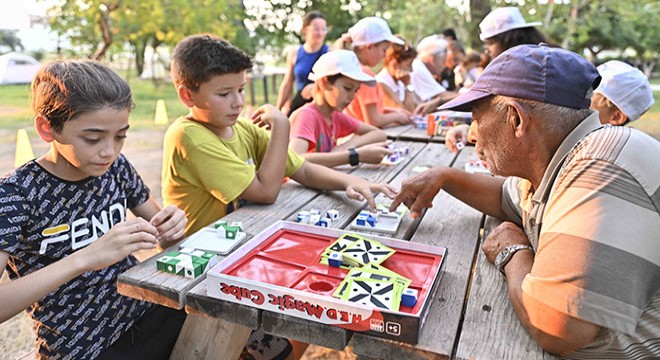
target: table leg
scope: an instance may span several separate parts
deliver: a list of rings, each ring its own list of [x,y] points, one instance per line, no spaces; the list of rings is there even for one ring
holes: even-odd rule
[[[240,354],[252,331],[250,328],[223,320],[192,313],[188,313],[187,318],[183,326],[174,349],[169,360],[190,359],[237,359]]]

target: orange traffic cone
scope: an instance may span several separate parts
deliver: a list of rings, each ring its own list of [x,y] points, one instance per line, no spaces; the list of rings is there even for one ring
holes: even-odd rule
[[[16,149],[14,166],[17,168],[21,166],[31,160],[35,158],[30,142],[26,129],[19,129],[17,133]]]
[[[156,106],[155,117],[155,124],[158,125],[166,125],[169,121],[166,108],[165,103],[163,99],[159,99],[157,102]]]

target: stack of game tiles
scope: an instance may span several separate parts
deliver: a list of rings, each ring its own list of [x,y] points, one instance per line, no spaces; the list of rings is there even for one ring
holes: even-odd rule
[[[156,264],[157,270],[190,278],[196,278],[200,276],[217,263],[217,259],[216,254],[200,250],[196,250],[192,248],[183,248],[178,251],[169,252],[164,256],[157,259]]]
[[[395,253],[394,250],[374,240],[367,239],[355,234],[344,234],[329,246],[322,256],[321,263],[328,264],[328,257],[332,254],[340,253],[341,257],[341,267],[349,270],[348,274],[335,291],[332,296],[348,301],[363,305],[397,311],[400,306],[402,293],[411,284],[410,280],[386,268],[380,264]]]

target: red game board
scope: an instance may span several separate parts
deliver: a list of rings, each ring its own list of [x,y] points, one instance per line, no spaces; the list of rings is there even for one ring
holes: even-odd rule
[[[327,247],[346,231],[281,221],[265,230],[209,271],[207,277],[208,295],[217,298],[358,331],[367,331],[375,335],[416,343],[419,330],[438,281],[446,249],[371,235],[365,236],[395,249],[396,253],[386,260],[381,265],[413,281],[410,287],[419,290],[418,301],[414,307],[401,307],[399,312],[364,306],[332,297],[332,293],[347,274],[347,270],[328,266],[319,263],[321,256]]]

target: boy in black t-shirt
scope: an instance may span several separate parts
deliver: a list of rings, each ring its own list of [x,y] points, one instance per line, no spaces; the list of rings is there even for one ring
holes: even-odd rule
[[[96,61],[55,61],[41,69],[32,83],[31,95],[37,133],[51,146],[46,154],[22,166],[0,180],[0,269],[7,268],[12,282],[0,285],[0,321],[5,321],[27,307],[35,323],[38,357],[87,359],[100,358],[168,358],[185,316],[182,312],[166,309],[119,295],[116,288],[117,276],[138,262],[131,254],[137,250],[168,246],[183,237],[186,220],[184,213],[173,206],[163,209],[150,197],[148,188],[126,158],[120,153],[129,127],[128,120],[133,103],[129,85],[109,68]],[[127,209],[137,216],[127,221]]]

